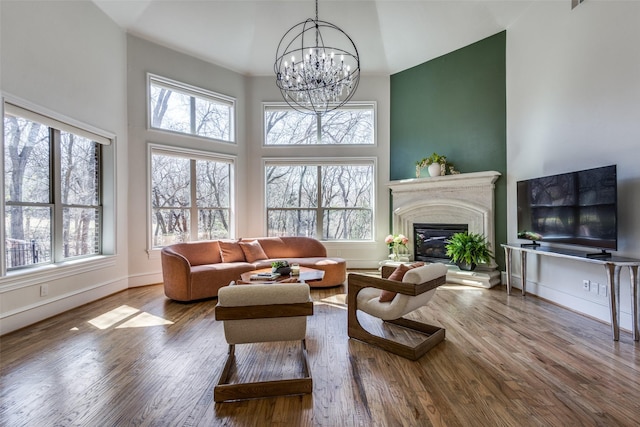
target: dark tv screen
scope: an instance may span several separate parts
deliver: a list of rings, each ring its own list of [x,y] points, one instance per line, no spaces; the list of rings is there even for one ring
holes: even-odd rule
[[[525,180],[517,182],[517,209],[518,235],[532,240],[555,243],[584,246],[593,248],[617,250],[617,184],[616,165],[597,168]]]

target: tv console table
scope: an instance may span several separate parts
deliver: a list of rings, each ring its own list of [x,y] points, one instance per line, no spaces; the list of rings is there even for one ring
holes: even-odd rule
[[[609,291],[608,292],[612,331],[614,342],[619,340],[620,289],[620,269],[625,266],[629,268],[632,303],[632,319],[633,337],[634,341],[640,341],[640,320],[638,314],[638,295],[639,291],[638,276],[638,268],[640,264],[640,260],[615,256],[605,258],[589,257],[579,252],[543,246],[522,246],[518,244],[501,244],[505,251],[507,294],[511,296],[512,272],[512,252],[519,252],[521,259],[522,295],[526,295],[526,261],[528,252],[537,255],[559,257],[602,265],[605,267]]]

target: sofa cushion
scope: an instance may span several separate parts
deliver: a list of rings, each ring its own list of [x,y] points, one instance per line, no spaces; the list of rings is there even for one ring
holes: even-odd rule
[[[401,282],[408,271],[412,269],[417,267],[424,266],[424,262],[418,262],[410,265],[400,264],[391,274],[387,279],[390,280]],[[379,302],[389,302],[393,300],[397,293],[392,291],[382,290],[379,298]]]
[[[190,281],[191,288],[190,295],[190,300],[195,300],[217,296],[217,292],[219,288],[229,285],[230,282],[239,279],[241,274],[253,270],[253,265],[245,262],[237,262],[235,263],[222,263],[197,266],[191,268]]]
[[[220,240],[219,242],[221,258],[223,263],[238,262],[245,262],[245,256],[243,251],[240,246],[238,241]]]
[[[261,245],[257,240],[253,241],[243,241],[239,242],[239,245],[244,254],[244,256],[247,262],[252,263],[256,261],[263,260],[268,258]]]

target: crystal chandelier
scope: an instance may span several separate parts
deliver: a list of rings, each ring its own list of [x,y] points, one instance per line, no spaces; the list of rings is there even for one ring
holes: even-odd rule
[[[340,107],[352,98],[359,83],[360,75],[360,63],[357,49],[351,38],[337,26],[318,19],[318,0],[316,0],[316,12],[315,19],[310,18],[294,26],[285,33],[278,46],[274,68],[277,79],[276,83],[280,90],[284,99],[292,108],[304,113],[322,114]],[[340,42],[344,48],[332,46]]]

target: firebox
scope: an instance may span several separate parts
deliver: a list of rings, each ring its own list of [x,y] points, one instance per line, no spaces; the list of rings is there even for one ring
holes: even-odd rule
[[[445,243],[455,233],[468,231],[468,224],[449,224],[427,223],[414,223],[413,227],[414,245],[414,260],[418,261],[437,262],[449,262],[450,258],[446,254]]]

